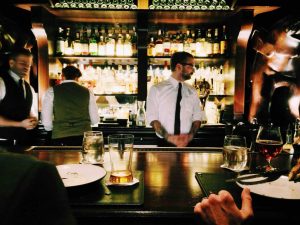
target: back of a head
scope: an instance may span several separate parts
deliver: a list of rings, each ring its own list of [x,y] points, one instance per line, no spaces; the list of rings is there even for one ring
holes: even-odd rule
[[[75,80],[77,78],[81,77],[82,75],[80,70],[74,66],[66,66],[66,67],[62,69],[62,75],[68,80]]]
[[[170,65],[171,67],[171,71],[175,71],[176,65],[179,63],[185,63],[189,58],[193,58],[193,55],[189,54],[191,53],[186,52],[182,51],[184,52],[175,52],[171,57],[171,61]]]

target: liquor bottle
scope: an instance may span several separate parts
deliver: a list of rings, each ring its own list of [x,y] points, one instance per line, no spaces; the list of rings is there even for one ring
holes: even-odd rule
[[[83,29],[81,37],[81,55],[89,55],[89,42],[87,33],[87,29],[85,25],[83,28]]]
[[[73,41],[70,34],[70,28],[68,28],[70,27],[66,28],[66,35],[64,43],[64,54],[67,55],[72,55],[74,54],[74,50]]]
[[[97,55],[98,53],[98,47],[96,35],[95,30],[95,28],[92,28],[91,30],[91,34],[89,40],[89,54],[92,55]]]
[[[171,39],[170,50],[170,55],[172,55],[176,52],[178,51],[177,48],[176,34],[173,34]]]
[[[163,56],[164,49],[163,48],[163,42],[162,33],[161,29],[159,29],[157,34],[157,38],[155,42],[155,48],[156,56]]]
[[[223,25],[222,33],[220,41],[220,54],[223,55],[228,55],[228,38],[226,32],[226,27],[227,26]]]
[[[115,54],[115,38],[114,40],[113,35],[111,31],[108,34],[107,40],[106,43],[106,56],[114,56]]]
[[[105,56],[106,54],[106,44],[104,40],[104,36],[101,34],[99,38],[98,47],[98,55],[101,56]]]
[[[210,57],[213,56],[213,44],[212,35],[212,31],[209,27],[207,30],[205,41],[205,49],[206,55]]]
[[[189,31],[188,29],[186,34],[184,34],[183,39],[183,48],[185,52],[191,53],[190,44],[190,40],[189,42],[190,36],[190,29]]]
[[[64,31],[62,27],[59,27],[58,29],[58,33],[56,39],[56,55],[63,55],[64,53],[64,48],[65,44],[64,42],[65,40],[64,35]]]
[[[184,39],[184,35],[180,32],[181,33],[177,33],[176,39],[177,45],[177,51],[181,52],[182,51],[184,50],[183,39]]]
[[[133,54],[131,39],[131,36],[128,31],[125,36],[124,47],[124,56],[132,56]]]
[[[154,38],[151,36],[150,39],[150,41],[147,47],[147,55],[150,56],[154,56],[156,55],[155,50]]]
[[[213,45],[213,49],[212,47],[213,51],[213,56],[217,56],[220,55],[220,43],[218,31],[218,28],[215,28],[214,31],[214,35],[212,43]]]
[[[191,36],[189,41],[190,43],[190,50],[192,55],[195,56],[196,54],[196,38],[195,31],[193,30],[191,30]]]
[[[170,52],[171,44],[169,36],[167,31],[165,31],[165,35],[163,41],[163,55],[166,56],[170,56]]]
[[[78,30],[75,34],[74,47],[74,55],[81,55],[82,50],[80,38],[80,33]]]
[[[124,45],[123,36],[120,32],[118,35],[116,46],[116,50],[115,48],[116,54],[114,55],[119,56],[124,56]]]
[[[132,51],[132,55],[135,55],[133,56],[137,55],[137,35],[136,30],[134,25],[133,28],[133,32],[131,36]]]
[[[205,37],[202,32],[201,29],[198,29],[196,43],[196,53],[195,53],[197,57],[205,57],[207,56],[205,48]]]

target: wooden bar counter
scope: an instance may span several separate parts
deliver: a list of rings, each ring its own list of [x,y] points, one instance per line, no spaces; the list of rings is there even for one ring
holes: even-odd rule
[[[140,147],[135,148],[133,160],[133,171],[143,171],[144,175],[144,200],[142,205],[122,205],[118,206],[114,205],[110,206],[96,205],[91,192],[85,196],[90,190],[87,188],[76,192],[78,196],[70,196],[70,202],[74,213],[80,224],[173,224],[199,224],[199,219],[193,214],[193,206],[205,196],[200,186],[195,178],[195,173],[209,173],[235,177],[237,175],[225,169],[220,168],[223,159],[222,157],[222,148],[152,148]],[[252,194],[255,213],[255,217],[249,224],[298,224],[298,219],[300,200],[287,200],[270,198]],[[80,147],[67,147],[60,149],[53,147],[44,147],[40,146],[31,148],[24,153],[32,155],[41,160],[49,161],[57,165],[66,164],[79,163],[81,159]],[[273,165],[279,167],[279,169],[290,169],[293,155],[282,153],[272,161]],[[264,162],[258,153],[250,153],[250,166],[253,167],[258,163]],[[110,169],[109,154],[106,152],[103,166],[108,172]],[[242,189],[232,182],[235,194],[240,193]],[[226,183],[223,188],[227,188]],[[78,199],[83,200],[78,203]]]

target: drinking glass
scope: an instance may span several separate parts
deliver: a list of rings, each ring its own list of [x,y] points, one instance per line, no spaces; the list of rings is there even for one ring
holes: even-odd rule
[[[264,125],[266,126],[260,126],[259,129],[256,139],[256,146],[258,150],[268,162],[268,165],[264,167],[265,172],[268,172],[276,170],[271,164],[271,160],[275,157],[282,151],[283,143],[280,130],[280,127],[276,126],[268,125]]]
[[[134,144],[134,135],[128,134],[114,134],[108,136],[108,142],[110,159],[111,167],[111,172],[109,180],[112,183],[117,184],[124,183],[128,183],[133,181],[132,166],[133,144]]]
[[[245,170],[247,165],[248,153],[246,142],[246,138],[244,136],[234,135],[226,135],[224,139],[223,150],[223,165],[221,165],[222,168],[226,168],[236,172],[239,172]]]
[[[93,164],[102,164],[103,162],[104,148],[103,137],[103,133],[99,131],[86,131],[88,132],[84,132],[84,134],[82,146],[82,154],[83,158],[82,163]]]

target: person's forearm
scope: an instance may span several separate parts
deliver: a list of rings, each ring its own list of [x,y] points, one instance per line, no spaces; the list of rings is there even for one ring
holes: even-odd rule
[[[0,116],[0,126],[7,127],[21,127],[21,122],[17,121],[10,120],[4,117]]]
[[[164,128],[158,120],[153,120],[155,121],[152,121],[150,125],[154,128],[155,132],[161,136],[165,139],[168,140],[168,137],[169,135],[165,128]]]
[[[189,135],[191,135],[191,139],[194,137],[200,127],[201,123],[201,121],[194,121],[192,124],[192,126],[190,130]]]

